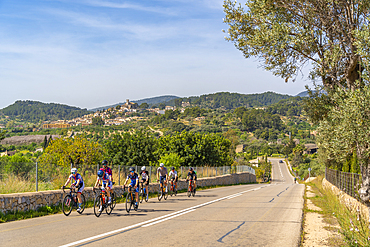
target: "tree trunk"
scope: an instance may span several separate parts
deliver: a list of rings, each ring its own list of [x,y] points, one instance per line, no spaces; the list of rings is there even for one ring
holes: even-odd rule
[[[363,165],[361,166],[362,182],[361,187],[359,190],[359,194],[360,198],[367,207],[369,212],[369,225],[370,223],[370,173],[369,166],[367,165]]]

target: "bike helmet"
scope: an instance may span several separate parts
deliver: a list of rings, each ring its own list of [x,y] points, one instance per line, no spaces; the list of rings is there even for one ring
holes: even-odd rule
[[[102,165],[107,165],[108,163],[108,161],[107,160],[103,160],[102,163]]]
[[[72,168],[71,171],[71,173],[74,173],[72,174],[77,173],[77,168]]]
[[[97,177],[102,177],[104,175],[104,171],[103,170],[99,170],[97,174],[99,176]]]
[[[144,165],[141,169],[142,171],[146,170],[146,167]]]
[[[191,167],[190,166],[189,171],[193,171],[193,168]]]
[[[171,170],[174,170],[176,168],[172,167],[171,166]]]
[[[135,171],[134,167],[130,167],[129,170],[130,172]]]
[[[164,167],[164,164],[162,163],[160,163],[160,167]]]

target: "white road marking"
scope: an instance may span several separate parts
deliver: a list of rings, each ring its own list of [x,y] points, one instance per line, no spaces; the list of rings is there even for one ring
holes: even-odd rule
[[[145,225],[141,226],[142,227],[147,227],[155,224],[160,223],[167,220],[183,215],[188,213],[191,212],[195,211],[197,209],[191,209],[193,210],[186,211],[182,213],[178,214],[175,215],[161,220]]]
[[[134,228],[146,225],[145,227],[158,223],[162,222],[162,221],[176,217],[193,211],[197,208],[201,207],[217,202],[227,199],[230,199],[241,195],[245,193],[258,190],[264,187],[272,186],[269,184],[260,187],[248,190],[227,196],[220,198],[204,203],[188,208],[169,214],[146,221],[139,223],[126,227],[115,230],[105,233],[94,236],[77,241],[65,245],[59,246],[62,247],[67,247],[76,245],[101,238],[110,235],[128,230]],[[170,217],[173,216],[175,217]],[[149,224],[152,223],[154,224]]]

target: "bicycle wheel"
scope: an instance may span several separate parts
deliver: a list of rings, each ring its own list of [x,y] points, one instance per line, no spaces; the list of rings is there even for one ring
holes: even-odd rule
[[[190,186],[188,186],[187,195],[189,198],[191,195],[192,187]]]
[[[111,192],[111,202],[110,206],[112,209],[113,210],[115,208],[116,204],[116,200],[115,193],[113,192]]]
[[[195,187],[192,191],[192,195],[194,198],[196,190]]]
[[[173,190],[173,185],[170,185],[169,188],[168,193],[172,198]]]
[[[84,210],[86,201],[85,198],[84,194],[81,193],[81,201],[82,199],[81,210],[76,212],[80,213],[78,214],[82,214]]]
[[[96,217],[99,217],[101,215],[102,211],[103,210],[99,211],[99,210],[102,205],[103,207],[102,199],[101,195],[100,195],[96,196],[96,197],[94,201],[94,213]]]
[[[158,195],[158,199],[160,202],[163,196],[163,191],[161,187],[159,187]]]
[[[139,202],[142,203],[144,198],[143,192],[143,188],[140,188],[139,195],[138,194],[139,198]]]
[[[149,192],[146,188],[145,193],[146,191],[145,196],[145,201],[148,202],[149,197],[148,199]]]
[[[109,206],[106,201],[106,203],[105,207],[107,215],[110,215],[113,209],[110,204]]]
[[[137,211],[139,204],[139,202],[136,206],[136,198],[134,194],[132,202],[132,207],[133,207],[135,211]]]
[[[132,203],[132,199],[131,194],[129,191],[128,194],[126,196],[126,211],[129,213],[131,209]]]
[[[163,194],[164,200],[167,200],[168,196],[168,185],[167,185],[164,190]]]
[[[174,187],[174,195],[177,196],[177,190],[175,186]]]
[[[73,201],[71,196],[70,195],[66,195],[63,200],[62,209],[63,213],[67,216],[71,213],[74,201],[73,203]]]

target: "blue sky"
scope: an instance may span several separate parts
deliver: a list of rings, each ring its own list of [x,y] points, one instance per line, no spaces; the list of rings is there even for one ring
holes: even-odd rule
[[[227,91],[247,94],[271,91],[294,95],[302,91],[309,82],[300,76],[297,81],[287,83],[260,68],[257,59],[245,59],[232,43],[225,41],[222,29],[228,29],[222,20],[224,16],[221,0],[167,0],[131,1],[109,0],[0,0],[0,74],[1,86],[0,109],[18,100],[34,100],[61,103],[86,108],[91,108],[123,102],[128,98],[134,100],[163,95],[192,96]]]

